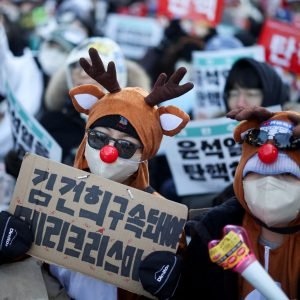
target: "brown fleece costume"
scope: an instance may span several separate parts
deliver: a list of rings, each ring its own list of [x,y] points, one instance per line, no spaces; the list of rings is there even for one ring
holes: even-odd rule
[[[183,85],[179,86],[180,81],[187,71],[183,68],[178,69],[167,81],[166,75],[162,74],[159,76],[151,94],[138,87],[120,89],[118,82],[117,84],[115,69],[113,62],[109,62],[106,73],[102,62],[96,50],[92,48],[89,51],[92,63],[92,66],[84,59],[80,59],[80,63],[83,68],[89,75],[103,86],[109,92],[105,93],[94,85],[83,85],[73,88],[70,92],[70,96],[77,111],[88,115],[86,130],[97,120],[102,117],[110,115],[120,115],[126,118],[135,129],[143,146],[142,155],[141,160],[149,160],[156,154],[160,146],[163,135],[173,136],[186,126],[189,120],[189,116],[178,108],[174,106],[156,106],[162,102],[177,97],[187,92],[193,87],[192,83],[187,83]],[[149,181],[148,164],[145,162],[140,164],[138,169],[130,178],[130,186],[144,191],[149,185]],[[88,169],[88,165],[84,154],[87,141],[87,134],[85,134],[76,155],[74,166],[80,169]],[[135,299],[139,296],[119,290],[119,299]]]
[[[289,228],[298,228],[298,232],[291,234],[285,234],[283,244],[276,249],[270,251],[269,262],[269,273],[274,280],[281,283],[283,289],[290,299],[296,299],[297,295],[297,290],[300,278],[300,234],[299,230],[300,220],[300,212],[298,216],[288,224]],[[261,263],[264,264],[264,251],[262,246],[258,242],[262,227],[255,221],[248,207],[244,197],[242,173],[246,163],[251,157],[257,153],[259,148],[244,142],[242,146],[242,156],[235,173],[234,186],[235,194],[239,201],[246,211],[243,221],[243,227],[247,230],[255,252],[255,254]],[[262,121],[269,120],[280,120],[299,125],[294,128],[293,134],[299,137],[300,121],[300,114],[293,112],[282,112],[274,113],[268,112],[266,109],[254,107],[256,108],[238,109],[229,113],[227,116],[239,121],[244,120],[235,128],[234,137],[236,142],[242,142],[241,134],[251,128],[258,128]],[[250,293],[254,289],[243,279],[240,286],[240,294],[243,298]],[[282,152],[286,154],[300,166],[300,154],[299,150],[287,150]],[[270,140],[268,143],[272,143]]]

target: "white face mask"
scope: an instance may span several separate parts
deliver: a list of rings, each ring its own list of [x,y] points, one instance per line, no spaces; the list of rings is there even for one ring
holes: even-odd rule
[[[38,55],[38,58],[44,72],[49,76],[53,75],[61,66],[63,66],[67,58],[67,53],[63,51],[56,47],[49,47],[46,45],[42,45]]]
[[[252,214],[268,226],[272,226],[290,222],[296,218],[299,212],[300,206],[300,180],[297,179],[290,176],[281,175],[273,176],[265,176],[254,174],[246,176],[243,182],[245,200]]]
[[[87,161],[90,171],[94,174],[99,175],[105,178],[121,183],[123,182],[138,170],[140,162],[142,161],[138,161],[127,159],[118,158],[114,163],[106,163],[101,160],[99,154],[100,150],[97,150],[91,147],[86,143],[85,153],[85,157]]]

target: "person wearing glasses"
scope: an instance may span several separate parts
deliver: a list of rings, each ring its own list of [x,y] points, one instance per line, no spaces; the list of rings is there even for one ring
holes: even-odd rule
[[[230,248],[230,243],[234,240],[224,239],[222,233],[225,226],[230,225],[242,226],[247,232],[249,241],[248,246],[264,269],[288,297],[279,296],[271,299],[300,299],[300,261],[299,257],[300,245],[300,157],[299,153],[300,145],[300,114],[296,112],[286,111],[274,113],[262,107],[250,107],[233,109],[226,116],[240,122],[234,130],[234,140],[242,145],[242,154],[235,175],[233,184],[235,196],[221,204],[210,209],[197,220],[190,222],[192,237],[185,254],[184,268],[175,299],[192,299],[193,295],[199,295],[199,299],[233,300],[238,299],[249,300],[266,299],[259,285],[251,284],[236,272],[229,268],[231,263],[239,262],[239,256],[242,252],[237,251],[238,245],[233,243],[237,248]],[[223,254],[215,252],[214,256],[209,257],[208,244],[213,240],[219,245],[223,244]],[[211,262],[214,257],[222,267]],[[259,274],[255,273],[254,277],[259,278]]]
[[[71,51],[64,65],[52,76],[45,92],[45,97],[44,102],[45,110],[41,115],[39,120],[48,132],[52,135],[62,148],[62,162],[69,165],[73,165],[76,150],[81,141],[85,128],[85,115],[77,112],[70,101],[68,91],[73,87],[84,84],[93,84],[98,85],[101,89],[101,85],[86,74],[79,64],[79,59],[82,57],[89,59],[88,50],[91,46],[97,49],[105,66],[107,65],[109,61],[114,61],[116,68],[118,81],[121,87],[138,86],[146,90],[150,90],[150,80],[147,75],[137,63],[125,58],[122,50],[118,44],[111,39],[106,37],[91,37],[86,39]],[[57,122],[52,122],[54,118]]]
[[[116,67],[113,61],[110,61],[106,67],[96,48],[90,47],[89,52],[90,59],[80,57],[80,64],[88,75],[104,88],[94,84],[81,84],[71,89],[70,94],[73,104],[77,112],[86,115],[86,122],[85,131],[75,157],[74,167],[149,193],[157,194],[159,200],[161,198],[150,185],[149,178],[148,162],[157,152],[164,135],[173,136],[180,132],[189,121],[189,117],[185,112],[174,106],[162,106],[161,103],[184,94],[193,88],[191,81],[181,85],[180,82],[186,73],[186,68],[180,68],[169,77],[162,73],[150,93],[139,87],[131,87],[121,88],[118,81]],[[139,299],[140,296],[121,289],[115,286],[71,270],[50,264],[49,271],[52,276],[56,278],[60,285],[59,293],[63,293],[72,299],[80,300],[97,299],[110,300]],[[0,262],[10,262],[18,258],[29,249],[33,239],[29,232],[24,240],[21,229],[27,227],[23,222],[8,214],[0,215],[0,241],[6,241],[11,234],[7,225],[17,223],[14,227],[18,235],[11,242],[0,244]],[[179,244],[183,247],[184,239]],[[28,299],[33,299],[29,295]]]
[[[143,146],[141,141],[136,131],[127,119],[120,115],[111,115],[103,117],[98,120],[87,130],[88,138],[88,143],[86,144],[85,155],[91,172],[103,176],[107,178],[124,184],[129,183],[128,181],[131,175],[137,171],[139,164],[144,163],[141,159]]]
[[[149,181],[148,160],[156,154],[159,148],[163,135],[174,136],[189,122],[189,116],[178,108],[171,106],[156,106],[158,104],[188,92],[194,85],[190,82],[180,85],[179,84],[186,72],[186,68],[179,68],[168,80],[165,74],[160,75],[152,91],[148,93],[140,88],[126,88],[122,89],[118,83],[116,69],[113,62],[108,63],[107,72],[96,48],[89,48],[90,59],[80,58],[80,64],[86,73],[103,87],[107,93],[95,85],[87,84],[80,85],[71,89],[70,94],[74,107],[78,112],[86,115],[86,132],[78,149],[75,158],[74,167],[85,170],[113,181],[151,193],[156,193],[151,187]],[[130,299],[138,299],[138,296],[96,279],[50,264],[50,271],[65,288],[70,296],[75,299],[94,299],[95,295],[99,299]]]
[[[256,59],[244,57],[239,59],[234,63],[229,71],[224,88],[223,95],[226,112],[239,107],[262,106],[262,107],[281,106],[288,102],[290,98],[288,87],[283,81],[272,66],[267,63],[258,61]],[[169,198],[176,199],[176,201],[181,202],[182,198],[177,195],[176,189],[172,178],[167,178],[161,185],[160,193]],[[220,193],[213,195],[211,200],[212,206],[222,203],[234,195],[232,185],[232,183]]]
[[[288,86],[284,82],[272,66],[265,62],[261,62],[255,59],[246,57],[239,59],[234,63],[229,71],[224,88],[224,94],[223,94],[226,112],[242,107],[245,108],[253,106],[269,107],[273,107],[277,110],[283,109],[284,105],[289,102],[290,98]],[[212,199],[213,206],[220,204],[234,196],[233,185],[231,184]]]

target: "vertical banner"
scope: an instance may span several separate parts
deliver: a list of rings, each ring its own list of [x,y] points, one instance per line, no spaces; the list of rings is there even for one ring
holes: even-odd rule
[[[168,251],[176,253],[187,217],[187,206],[177,203],[95,175],[33,154],[25,154],[10,206],[10,212],[30,223],[34,236],[33,245],[28,253],[44,261],[56,264],[108,282],[129,291],[152,298],[150,294],[143,289],[139,279],[139,266],[142,260],[150,253],[156,251]]]
[[[167,141],[168,145],[166,148],[166,156],[175,182],[177,193],[182,196],[187,195],[211,193],[216,193],[220,192],[231,183],[233,182],[234,173],[239,161],[241,153],[241,145],[235,143],[233,136],[233,131],[238,122],[224,118],[219,118],[205,121],[192,121],[177,135]]]
[[[6,82],[6,90],[7,100],[9,108],[9,112],[11,117],[12,127],[12,131],[14,142],[14,150],[18,153],[19,157],[23,157],[26,152],[31,152],[56,161],[61,161],[62,155],[62,149],[57,143],[36,119],[25,110],[16,98],[13,92]]]
[[[258,41],[258,44],[262,45],[265,49],[267,62],[273,65],[281,68],[285,70],[293,73],[300,74],[300,29],[296,27],[286,23],[269,19],[265,22]]]
[[[199,119],[217,117],[225,113],[225,106],[223,98],[223,92],[228,73],[235,61],[243,57],[251,57],[259,61],[265,61],[264,48],[261,46],[253,46],[251,47],[247,47],[235,49],[215,51],[194,51],[192,55],[193,81],[195,86],[196,102],[193,113],[194,119]]]
[[[176,18],[194,20],[201,21],[213,27],[217,25],[220,21],[222,16],[223,10],[223,0],[205,0],[207,1],[199,0],[158,0],[158,10],[157,14],[166,16],[171,19]]]

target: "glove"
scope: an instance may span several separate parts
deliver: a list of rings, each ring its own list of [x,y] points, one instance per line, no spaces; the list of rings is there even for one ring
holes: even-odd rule
[[[33,241],[33,234],[31,231],[28,223],[12,215],[9,212],[3,211],[0,214],[0,264],[3,263],[10,262],[20,257],[26,253],[30,248]]]
[[[161,300],[171,299],[175,292],[180,278],[182,266],[182,258],[174,253],[167,251],[156,251],[151,253],[140,263],[139,270],[139,277],[142,285],[145,290]]]

